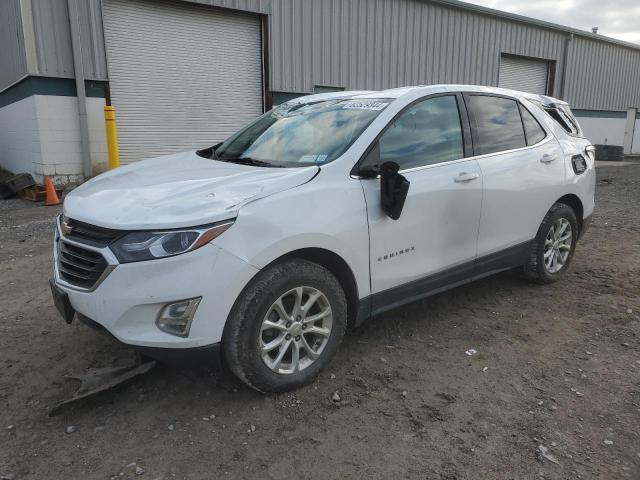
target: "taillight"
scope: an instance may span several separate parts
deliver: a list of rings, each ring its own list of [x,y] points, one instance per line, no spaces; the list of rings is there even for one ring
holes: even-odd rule
[[[585,153],[593,162],[594,160],[595,162],[596,150],[595,146],[591,145],[588,145],[585,149]]]

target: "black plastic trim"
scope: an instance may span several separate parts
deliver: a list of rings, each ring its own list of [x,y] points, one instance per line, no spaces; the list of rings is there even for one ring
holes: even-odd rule
[[[529,255],[533,240],[531,240],[492,254],[484,256],[476,260],[474,269],[473,280],[496,273],[503,270],[523,265],[525,264]]]
[[[420,279],[372,295],[372,315],[376,315],[383,312],[387,311],[454,287],[470,282],[473,275],[475,262],[472,261]]]
[[[578,239],[579,240],[581,240],[586,232],[589,228],[592,222],[593,217],[593,213],[583,219],[581,227],[579,232]]]
[[[533,240],[531,240],[506,249],[428,276],[369,296],[360,300],[356,325],[362,324],[367,318],[421,299],[494,274],[506,270],[523,265],[527,260]]]
[[[198,368],[220,370],[223,368],[221,343],[214,344],[200,347],[190,348],[167,348],[145,347],[133,346],[141,355],[146,356],[155,360],[162,364],[181,369],[190,368]]]
[[[203,368],[219,370],[223,369],[221,343],[215,343],[206,346],[191,348],[163,348],[138,346],[125,344],[139,352],[141,355],[146,356],[166,365],[177,368]],[[123,343],[114,336],[102,325],[86,316],[76,312],[79,320],[86,325],[110,337],[119,343]]]
[[[368,319],[372,316],[372,296],[370,295],[358,301],[356,317],[354,322],[354,326],[357,327],[361,325]]]
[[[529,147],[534,146],[546,140],[549,135],[548,131],[542,126],[534,114],[521,103],[517,100],[521,122],[523,126],[523,131],[524,133],[526,146]],[[524,123],[523,110],[527,111],[533,118],[545,134],[542,140],[534,144],[530,142],[527,133],[526,127]]]
[[[461,122],[463,132],[464,150],[464,158],[474,157],[473,137],[470,118],[464,98],[463,92],[456,92],[456,96]]]

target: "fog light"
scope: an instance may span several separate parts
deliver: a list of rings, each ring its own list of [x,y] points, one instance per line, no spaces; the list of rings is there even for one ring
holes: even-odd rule
[[[184,337],[188,336],[193,317],[202,297],[189,299],[165,305],[161,311],[156,321],[157,328],[165,332],[174,335]]]

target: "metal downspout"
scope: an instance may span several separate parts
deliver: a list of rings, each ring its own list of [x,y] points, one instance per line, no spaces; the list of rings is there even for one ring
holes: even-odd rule
[[[561,92],[560,99],[566,101],[566,78],[568,69],[570,46],[575,34],[571,33],[567,36],[565,44],[562,73],[561,86]]]
[[[86,104],[86,97],[84,71],[80,33],[80,28],[79,7],[78,0],[68,0],[68,6],[73,58],[78,105],[82,157],[84,178],[87,180],[92,176],[92,166],[90,152],[89,133]]]

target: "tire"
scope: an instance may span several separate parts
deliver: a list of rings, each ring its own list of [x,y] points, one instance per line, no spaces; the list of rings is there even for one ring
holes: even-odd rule
[[[236,376],[249,386],[261,392],[279,392],[294,389],[309,383],[330,361],[335,354],[345,334],[347,322],[347,306],[344,292],[339,282],[331,272],[318,264],[301,259],[290,259],[267,267],[250,282],[240,295],[231,312],[224,330],[222,347],[227,365]],[[308,309],[296,309],[297,305],[309,305]],[[295,351],[297,351],[299,361],[295,367]],[[262,349],[280,345],[267,352]],[[307,304],[311,298],[316,298],[312,304]],[[279,299],[282,309],[275,303]],[[313,322],[311,317],[320,319]],[[285,347],[284,355],[280,356]]]
[[[532,243],[528,260],[524,267],[525,276],[536,283],[545,284],[556,282],[564,275],[574,255],[579,233],[577,220],[573,209],[566,204],[555,203],[545,216],[540,226],[535,239]],[[571,234],[565,241],[567,226],[571,229]],[[554,251],[558,254],[554,265]],[[554,236],[555,232],[561,232],[560,236]],[[571,245],[566,246],[569,240]],[[564,225],[566,230],[561,230]]]

